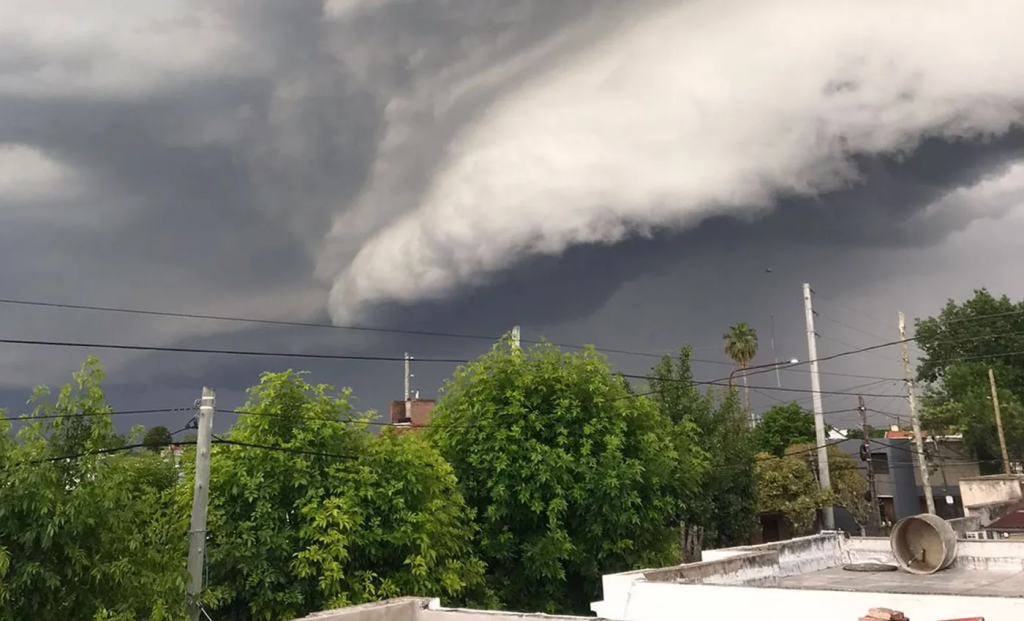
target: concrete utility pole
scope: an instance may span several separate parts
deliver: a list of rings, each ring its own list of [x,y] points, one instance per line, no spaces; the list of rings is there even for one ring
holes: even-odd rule
[[[196,621],[200,618],[201,606],[199,599],[203,584],[207,516],[210,473],[212,428],[215,406],[215,390],[205,387],[202,391],[197,424],[196,466],[193,502],[189,535],[189,550],[187,567],[190,578],[187,591],[189,612],[192,621]]]
[[[519,350],[520,348],[521,329],[519,325],[517,325],[512,328],[511,333],[511,342],[513,350]]]
[[[990,366],[988,373],[995,418],[997,427],[998,438],[1001,450],[1004,474],[1010,474],[1010,467],[1002,422],[997,390],[993,369]]]
[[[825,427],[824,423],[819,371],[817,358],[816,341],[817,336],[814,327],[814,313],[812,303],[812,290],[810,284],[804,282],[803,291],[807,332],[808,356],[810,367],[812,398],[816,436],[820,488],[827,491],[831,489]],[[834,508],[830,505],[823,509],[823,526],[825,530],[835,530]]]
[[[870,443],[870,437],[869,428],[867,422],[867,410],[863,396],[858,396],[858,409],[860,413],[863,439],[862,441],[864,449],[869,486],[871,509],[869,516],[868,525],[869,532],[872,536],[876,536],[880,531],[880,520],[879,505],[873,461]]]
[[[928,513],[935,515],[936,513],[928,468],[919,419],[916,408],[916,399],[905,329],[905,317],[903,311],[898,311],[898,326],[902,349],[902,358],[906,383],[908,392],[907,397],[918,461],[918,465]]]
[[[410,380],[411,376],[410,369],[410,363],[412,358],[407,351],[404,355],[404,395],[405,417],[406,419],[411,421],[411,398]]]

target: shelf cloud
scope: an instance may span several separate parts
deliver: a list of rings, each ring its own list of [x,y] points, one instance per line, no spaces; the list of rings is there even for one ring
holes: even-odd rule
[[[373,303],[440,298],[461,287],[477,285],[531,255],[557,255],[578,244],[610,244],[660,228],[686,229],[712,216],[758,217],[786,198],[827,195],[862,182],[858,158],[882,155],[898,158],[913,153],[924,139],[981,140],[1008,132],[1020,121],[1024,95],[1024,75],[1014,69],[1024,58],[1015,27],[1024,16],[1024,5],[1012,0],[990,0],[982,6],[921,1],[805,0],[697,0],[673,3],[639,3],[613,27],[571,43],[572,25],[534,59],[527,51],[500,66],[460,67],[442,89],[428,79],[396,106],[406,108],[389,123],[367,186],[353,204],[335,216],[319,268],[331,281],[330,312],[339,321],[350,320]],[[486,105],[459,125],[445,109],[484,85],[491,87]],[[456,123],[456,130],[439,136],[430,125]],[[500,72],[515,73],[515,62],[530,68],[512,80]]]

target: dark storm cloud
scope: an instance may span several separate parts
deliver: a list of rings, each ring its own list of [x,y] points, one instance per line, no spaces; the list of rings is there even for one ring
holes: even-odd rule
[[[499,149],[473,151],[473,138],[535,93],[559,122],[551,131],[567,161],[587,161],[587,145],[617,162],[648,161],[633,139],[650,129],[648,120],[620,134],[593,120],[630,119],[635,102],[615,98],[635,91],[643,120],[700,93],[699,76],[682,81],[657,57],[630,58],[607,71],[607,81],[622,88],[558,96],[557,80],[588,72],[594,49],[608,51],[636,18],[679,3],[566,1],[333,3],[222,2],[211,5],[225,22],[225,49],[179,71],[164,71],[165,58],[187,57],[168,25],[153,38],[153,58],[113,57],[121,31],[110,26],[111,47],[97,44],[70,65],[65,49],[50,50],[43,39],[7,40],[0,49],[0,143],[24,144],[73,174],[67,194],[34,196],[29,210],[0,195],[0,283],[7,295],[161,309],[326,320],[326,288],[355,273],[387,294],[342,296],[334,305],[373,310],[366,318],[382,325],[498,335],[514,323],[538,328],[585,320],[636,278],[669,274],[681,264],[710,261],[727,272],[741,252],[788,243],[868,245],[929,244],[978,216],[969,210],[906,224],[952,189],[970,184],[1020,154],[1020,135],[982,142],[931,140],[901,159],[875,155],[873,143],[855,154],[863,178],[847,189],[810,200],[784,199],[771,214],[757,200],[731,203],[729,214],[679,219],[673,214],[673,191],[646,203],[631,193],[652,236],[607,245],[600,235],[567,244],[564,252],[532,251],[550,239],[544,225],[565,231],[560,209],[574,216],[572,231],[616,230],[637,214],[619,214],[614,191],[576,212],[569,208],[591,192],[571,164],[563,197],[532,192],[537,179],[501,176],[531,167],[530,157],[490,168],[487,157],[516,142],[482,141]],[[283,331],[187,321],[123,320],[94,314],[10,312],[0,315],[3,334],[44,338],[294,351],[474,356],[488,343],[310,330]],[[206,382],[240,391],[266,369],[309,368],[333,383],[350,385],[380,408],[402,380],[394,366],[153,354],[127,355],[100,352],[121,385],[154,385],[188,394]],[[552,199],[544,211],[517,217],[525,204],[478,200],[479,212],[430,212],[445,199],[427,196],[465,153],[481,155],[477,178],[509,191],[497,195]],[[9,382],[51,381],[32,374],[50,368],[58,381],[80,361],[85,352],[20,349],[11,354]],[[514,234],[517,220],[535,227],[529,242],[491,263],[475,251]],[[710,310],[685,333],[644,347],[671,349],[719,325]],[[373,239],[408,220],[435,236],[382,244]],[[511,214],[509,227],[468,244],[462,234],[485,221],[501,222]],[[680,148],[700,142],[669,116],[655,135],[677,135]],[[55,65],[71,69],[68,86],[33,81]],[[512,137],[537,138],[544,125],[525,113]],[[990,92],[995,132],[1011,95]],[[577,340],[628,349],[622,333]],[[411,277],[409,304],[391,305],[394,288]],[[354,270],[347,261],[368,246],[380,252]],[[457,283],[438,300],[428,292],[432,279]],[[422,371],[430,392],[450,369]],[[913,117],[906,132],[940,131]],[[662,54],[689,55],[672,47],[687,37],[681,29]],[[714,288],[714,273],[690,275],[703,287]],[[102,32],[109,17],[97,8],[91,17]],[[634,372],[649,365],[643,358],[628,360]],[[870,132],[856,125],[847,128],[854,139]],[[583,122],[579,135],[557,133]],[[753,223],[736,220],[761,208]],[[689,164],[672,172],[685,182]],[[946,133],[973,136],[974,126]],[[731,152],[706,152],[707,158],[727,158]],[[195,27],[197,41],[214,31]],[[729,203],[709,193],[708,205]],[[727,47],[723,62],[742,52]],[[687,23],[674,11],[668,23]],[[840,98],[834,106],[857,112]],[[645,178],[642,168],[625,181]],[[660,92],[655,83],[680,87]],[[737,2],[739,15],[752,6]]]

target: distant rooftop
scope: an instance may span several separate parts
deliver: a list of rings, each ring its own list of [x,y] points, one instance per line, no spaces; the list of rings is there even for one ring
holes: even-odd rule
[[[1001,517],[986,525],[985,528],[990,530],[1011,531],[1024,531],[1024,504],[1021,504]]]

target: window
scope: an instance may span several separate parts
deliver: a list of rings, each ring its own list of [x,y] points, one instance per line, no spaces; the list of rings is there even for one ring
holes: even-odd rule
[[[881,474],[889,474],[889,468],[888,457],[885,452],[873,452],[871,455],[871,461],[873,470],[876,475]]]

